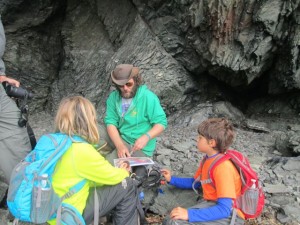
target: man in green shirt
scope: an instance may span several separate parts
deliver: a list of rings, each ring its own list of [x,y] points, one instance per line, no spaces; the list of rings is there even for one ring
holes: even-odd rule
[[[144,85],[142,84],[142,80],[139,68],[129,64],[119,64],[111,73],[111,79],[116,88],[109,96],[106,103],[106,115],[104,120],[107,128],[107,132],[117,150],[106,157],[110,161],[114,158],[123,158],[133,156],[139,156],[152,157],[154,153],[156,145],[156,137],[160,135],[167,126],[167,119],[164,111],[157,96]]]

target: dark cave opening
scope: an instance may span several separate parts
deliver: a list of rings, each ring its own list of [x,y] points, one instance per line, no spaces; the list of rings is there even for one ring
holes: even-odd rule
[[[268,90],[269,76],[267,72],[262,75],[258,78],[255,79],[252,83],[247,86],[243,86],[233,87],[224,82],[219,80],[213,76],[211,76],[207,71],[199,75],[192,75],[193,80],[196,82],[199,88],[203,88],[206,90],[201,92],[200,90],[201,94],[205,93],[207,94],[206,99],[213,102],[220,101],[227,101],[229,102],[239,109],[244,113],[246,113],[249,105],[254,100],[268,96]]]

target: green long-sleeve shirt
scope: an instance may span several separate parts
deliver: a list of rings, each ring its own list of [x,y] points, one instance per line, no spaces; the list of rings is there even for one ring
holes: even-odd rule
[[[122,98],[117,90],[113,91],[110,95],[107,101],[106,115],[104,120],[107,127],[109,125],[114,125],[118,130],[123,140],[124,140],[131,145],[133,145],[137,139],[149,131],[155,124],[159,124],[166,128],[167,126],[167,120],[166,115],[160,104],[160,102],[158,98],[153,92],[148,89],[146,85],[141,85],[138,89],[136,94],[128,110],[124,116],[122,116],[121,106],[122,102]],[[156,138],[152,138],[142,150],[147,156],[152,156],[155,149],[156,143]]]

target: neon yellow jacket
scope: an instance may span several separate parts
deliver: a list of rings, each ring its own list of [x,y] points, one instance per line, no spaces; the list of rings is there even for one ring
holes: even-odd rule
[[[88,197],[89,193],[89,188],[95,186],[111,185],[115,185],[121,182],[124,178],[128,177],[128,173],[126,170],[114,167],[100,155],[92,145],[87,143],[73,143],[57,164],[54,172],[52,184],[55,191],[60,197],[67,193],[71,187],[84,179],[89,180],[80,191],[64,201],[65,202],[73,206],[82,214],[83,211],[86,205],[86,201]],[[47,222],[50,224],[55,224],[55,219]]]

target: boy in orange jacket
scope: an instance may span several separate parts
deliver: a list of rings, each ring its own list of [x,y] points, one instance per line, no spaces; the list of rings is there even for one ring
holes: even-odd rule
[[[179,188],[185,189],[200,188],[202,185],[203,193],[203,198],[198,204],[187,209],[181,207],[177,207],[172,210],[169,216],[165,220],[163,224],[168,225],[181,225],[204,224],[215,225],[232,224],[244,224],[244,215],[237,209],[237,216],[235,221],[231,221],[233,209],[233,202],[235,198],[241,194],[241,179],[239,173],[231,161],[227,160],[217,166],[216,167],[213,173],[215,188],[209,183],[208,171],[216,156],[225,152],[232,143],[234,138],[234,133],[232,124],[227,120],[223,118],[211,118],[201,123],[198,128],[199,138],[198,136],[197,146],[199,151],[205,154],[206,160],[203,166],[200,166],[196,172],[194,178],[183,178],[172,176],[170,171],[166,169],[162,169],[162,172],[165,178],[168,183]]]

